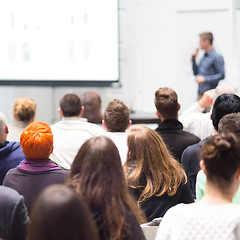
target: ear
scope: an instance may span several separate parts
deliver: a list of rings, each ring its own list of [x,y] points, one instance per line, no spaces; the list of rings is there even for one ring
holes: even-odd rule
[[[61,116],[64,117],[63,113],[61,109],[62,108],[58,108],[58,111]]]
[[[82,116],[84,112],[84,106],[82,106],[81,109],[79,116]]]
[[[162,117],[161,114],[157,111],[156,110],[156,114],[159,119],[163,118]]]
[[[204,160],[200,160],[200,166],[206,176],[206,169],[205,165]]]
[[[132,121],[130,119],[129,122],[127,129],[129,129],[132,123]]]
[[[8,134],[9,132],[8,126],[6,124],[5,129],[5,134]]]
[[[212,121],[212,115],[211,113],[210,118]]]
[[[104,120],[102,120],[102,124],[105,131],[107,131],[107,129],[106,124]]]
[[[239,182],[240,180],[240,168],[238,168],[237,173],[237,178]]]
[[[51,153],[52,155],[53,149],[54,147],[52,146]]]
[[[181,106],[178,102],[178,112],[180,110]]]

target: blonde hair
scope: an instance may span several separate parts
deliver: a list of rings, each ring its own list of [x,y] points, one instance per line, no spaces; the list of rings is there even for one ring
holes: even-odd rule
[[[16,121],[20,121],[27,122],[33,121],[35,116],[36,110],[36,105],[35,101],[31,98],[25,97],[21,97],[23,98],[18,98],[15,102],[13,107],[14,117]]]
[[[124,165],[124,170],[126,174],[127,183],[129,187],[137,189],[138,188],[143,189],[141,194],[138,200],[138,204],[140,204],[146,200],[153,196],[161,196],[165,193],[170,196],[175,195],[182,181],[187,182],[186,174],[181,166],[169,153],[161,137],[153,130],[142,125],[137,125],[131,128],[127,141],[128,147],[127,159]]]

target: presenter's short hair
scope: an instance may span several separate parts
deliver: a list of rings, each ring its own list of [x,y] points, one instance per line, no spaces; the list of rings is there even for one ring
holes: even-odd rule
[[[213,44],[213,42],[214,38],[212,33],[210,32],[204,32],[200,34],[199,33],[199,37],[203,39],[204,40],[208,40],[211,45]]]
[[[65,118],[66,117],[79,116],[82,107],[80,98],[75,94],[65,94],[60,101],[60,107]]]

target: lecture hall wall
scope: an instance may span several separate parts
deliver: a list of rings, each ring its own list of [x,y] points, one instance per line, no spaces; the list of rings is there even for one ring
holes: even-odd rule
[[[155,89],[166,86],[173,88],[178,94],[182,109],[186,108],[196,100],[197,86],[192,75],[190,57],[191,53],[194,48],[198,46],[198,33],[205,31],[212,31],[215,37],[215,47],[224,57],[226,65],[226,78],[224,81],[232,85],[238,94],[239,90],[240,74],[240,0],[173,0],[169,1],[159,0],[119,0],[120,40],[119,38],[120,54],[120,76],[121,88],[44,87],[0,86],[0,111],[5,113],[9,122],[13,121],[11,108],[16,98],[23,96],[31,96],[37,103],[37,113],[36,120],[44,121],[50,124],[59,119],[58,110],[60,98],[66,93],[72,92],[79,94],[87,90],[91,90],[100,92],[103,102],[103,108],[107,105],[108,101],[117,98],[121,99],[133,110],[137,112],[155,112],[153,101]]]

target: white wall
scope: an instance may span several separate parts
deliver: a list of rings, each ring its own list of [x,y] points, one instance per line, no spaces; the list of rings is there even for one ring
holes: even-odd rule
[[[189,106],[196,98],[197,88],[192,75],[190,57],[193,48],[197,46],[198,42],[198,33],[205,31],[213,31],[215,38],[215,46],[217,50],[221,52],[224,57],[226,64],[226,80],[235,87],[238,92],[239,85],[240,70],[240,32],[236,30],[240,29],[240,0],[173,0],[169,1],[159,0],[119,0],[120,40],[120,80],[122,84],[122,88],[91,88],[93,90],[100,92],[103,102],[103,109],[112,98],[118,98],[122,100],[132,109],[136,111],[147,112],[151,112],[155,111],[153,102],[155,90],[166,85],[176,90],[179,96],[179,100],[183,109]],[[73,92],[79,94],[89,89],[89,88],[73,87],[28,87],[0,86],[0,110],[7,115],[8,121],[12,121],[10,110],[16,98],[22,96],[29,96],[36,100],[37,104],[37,120],[45,121],[50,124],[60,118],[57,111],[59,100],[65,93]],[[234,1],[238,6],[238,11],[233,10]]]

